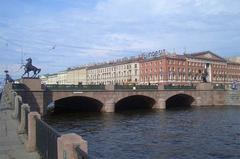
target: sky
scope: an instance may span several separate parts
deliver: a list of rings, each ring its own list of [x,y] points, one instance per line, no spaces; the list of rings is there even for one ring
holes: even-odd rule
[[[141,53],[165,49],[171,52],[183,53],[185,51],[189,53],[209,50],[223,57],[234,56],[240,55],[240,0],[165,0],[1,0],[0,11],[0,79],[4,74],[3,70],[8,69],[13,77],[18,78],[24,72],[20,67],[22,62],[26,63],[25,59],[29,57],[33,58],[33,65],[42,69],[41,74],[52,73],[65,70],[69,67],[77,66],[89,63],[96,63],[124,57],[136,56]]]

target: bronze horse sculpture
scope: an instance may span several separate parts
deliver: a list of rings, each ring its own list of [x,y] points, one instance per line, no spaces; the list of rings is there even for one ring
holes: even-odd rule
[[[24,74],[22,76],[23,78],[25,74],[27,74],[29,78],[29,72],[33,71],[34,75],[33,73],[32,78],[34,78],[40,73],[41,69],[36,67],[32,65],[32,60],[33,59],[30,58],[26,59],[27,63],[27,64],[22,66],[24,66],[25,73],[24,71]]]

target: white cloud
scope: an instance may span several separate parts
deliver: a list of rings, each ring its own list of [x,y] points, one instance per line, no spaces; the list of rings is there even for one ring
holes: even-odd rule
[[[81,64],[93,61],[98,61],[123,56],[140,53],[143,51],[151,51],[165,48],[172,50],[174,48],[178,51],[186,47],[192,50],[216,50],[222,53],[229,50],[229,41],[231,41],[232,48],[231,52],[235,52],[240,49],[239,45],[239,33],[238,29],[240,26],[239,18],[240,6],[240,1],[236,0],[231,0],[231,2],[224,0],[153,0],[102,0],[95,3],[95,7],[83,8],[75,7],[76,5],[63,9],[59,12],[50,12],[47,14],[36,14],[32,8],[28,10],[28,14],[17,19],[3,21],[4,25],[0,25],[0,35],[12,39],[23,46],[26,58],[29,56],[34,57],[36,64],[48,71],[57,70],[70,66]],[[50,51],[49,50],[53,45],[57,45],[55,49]],[[14,49],[18,48],[19,53],[19,46],[14,46]],[[46,69],[50,65],[53,69]],[[7,51],[11,54],[13,52]]]

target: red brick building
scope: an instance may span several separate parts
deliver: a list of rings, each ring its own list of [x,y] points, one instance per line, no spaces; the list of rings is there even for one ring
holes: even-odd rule
[[[140,63],[140,84],[168,84],[183,85],[187,85],[200,82],[202,81],[201,77],[204,70],[208,71],[208,82],[217,83],[231,83],[235,80],[240,82],[240,64],[238,63],[229,62],[223,58],[209,51],[201,52],[197,53],[180,55],[174,54],[164,54],[160,56],[142,60]]]

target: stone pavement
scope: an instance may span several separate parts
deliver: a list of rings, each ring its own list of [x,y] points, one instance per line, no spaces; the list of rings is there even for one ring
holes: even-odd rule
[[[12,119],[11,117],[12,111],[2,100],[0,103],[0,159],[40,159],[39,155],[35,152],[31,153],[26,152],[25,146],[22,139],[21,138],[17,133],[17,120]]]

